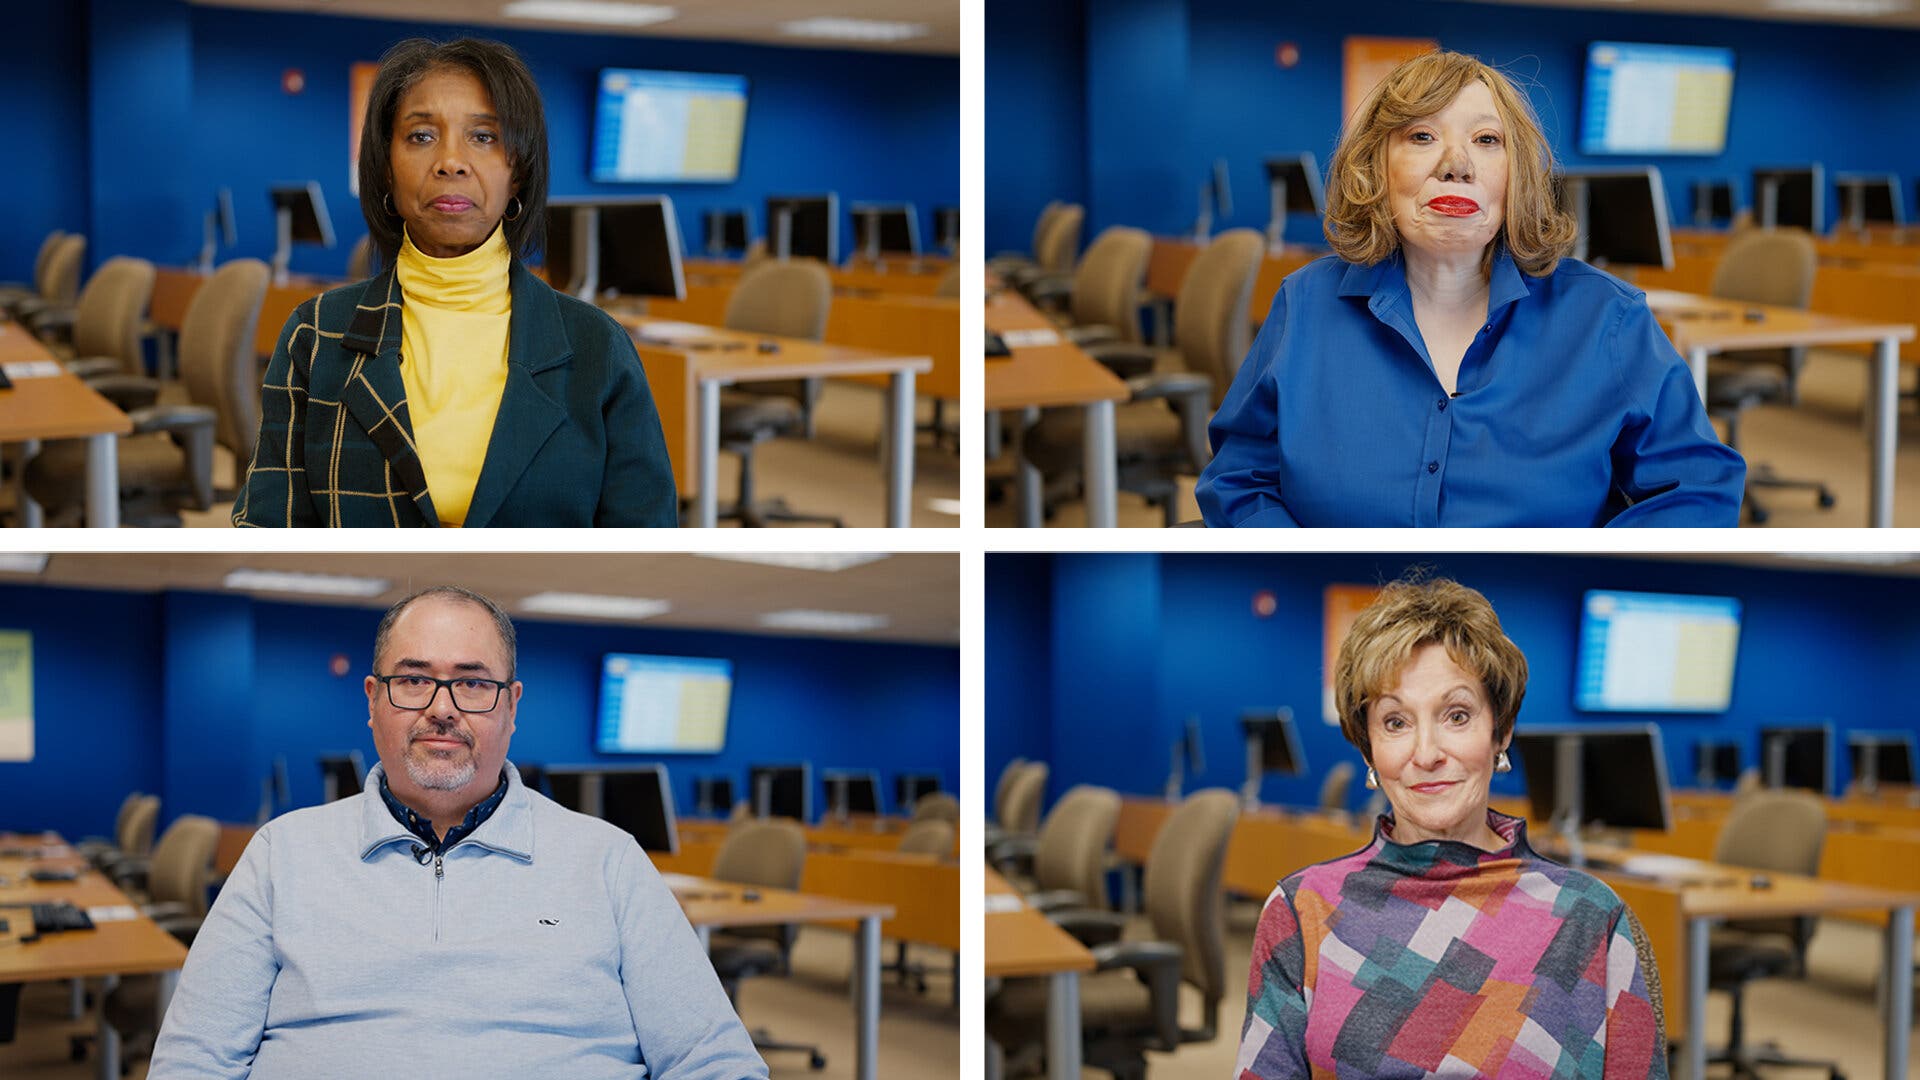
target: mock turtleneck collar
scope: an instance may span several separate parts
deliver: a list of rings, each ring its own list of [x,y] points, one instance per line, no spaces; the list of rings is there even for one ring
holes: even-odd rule
[[[474,251],[449,258],[435,258],[420,251],[403,231],[403,243],[396,261],[397,276],[406,304],[426,306],[443,310],[498,315],[509,312],[510,257],[502,225]]]

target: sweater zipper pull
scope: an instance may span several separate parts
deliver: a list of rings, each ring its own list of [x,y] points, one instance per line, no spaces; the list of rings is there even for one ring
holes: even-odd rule
[[[435,869],[436,881],[443,880],[443,863],[441,853],[435,853]]]

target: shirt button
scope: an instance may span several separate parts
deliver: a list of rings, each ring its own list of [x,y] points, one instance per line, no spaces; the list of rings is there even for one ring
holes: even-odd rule
[[[1436,473],[1438,468],[1438,461],[1432,461],[1427,464],[1427,471],[1431,474]]]
[[[1448,400],[1444,398],[1437,401],[1437,407],[1438,411],[1442,412],[1446,411],[1448,404]]]

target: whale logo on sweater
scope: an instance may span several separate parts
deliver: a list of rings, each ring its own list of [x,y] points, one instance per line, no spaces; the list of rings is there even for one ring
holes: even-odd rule
[[[555,926],[559,925],[559,920],[554,918],[541,918],[538,920],[541,925],[550,926]]]

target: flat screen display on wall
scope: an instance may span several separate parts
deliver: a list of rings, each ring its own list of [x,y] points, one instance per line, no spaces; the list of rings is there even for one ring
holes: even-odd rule
[[[1734,73],[1734,55],[1730,49],[1598,41],[1589,46],[1583,100],[1580,151],[1590,155],[1718,155],[1725,149]]]
[[[1576,681],[1576,707],[1582,710],[1608,712],[1724,712],[1729,708],[1741,620],[1741,604],[1736,598],[1595,590],[1585,593],[1579,636]]]
[[[731,661],[723,659],[657,656],[617,653],[604,656],[595,746],[600,753],[715,753],[724,748],[732,682]]]
[[[747,105],[748,81],[746,76],[609,68],[600,72],[592,144],[591,178],[603,182],[731,182],[737,179]]]

